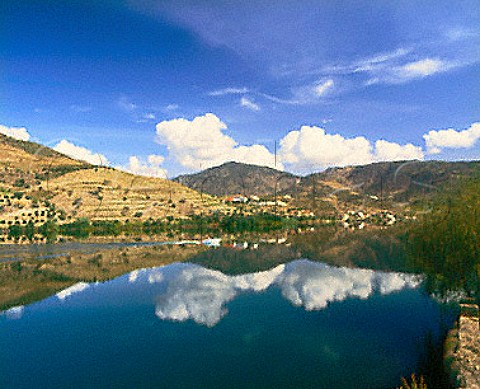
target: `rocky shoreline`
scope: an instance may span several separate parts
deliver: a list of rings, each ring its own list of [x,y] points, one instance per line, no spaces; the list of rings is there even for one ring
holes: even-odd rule
[[[457,388],[468,389],[480,389],[480,337],[479,314],[479,306],[471,303],[460,304],[461,309],[461,313],[455,328],[451,330],[448,336],[447,341],[445,360],[447,367],[451,374],[452,380]]]

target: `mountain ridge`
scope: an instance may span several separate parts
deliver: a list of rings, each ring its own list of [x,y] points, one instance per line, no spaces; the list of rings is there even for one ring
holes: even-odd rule
[[[454,185],[460,179],[467,178],[480,173],[480,161],[444,161],[432,160],[426,161],[412,160],[410,161],[398,161],[376,162],[371,164],[341,167],[332,167],[322,171],[303,176],[266,167],[235,162],[229,162],[192,174],[182,175],[172,179],[194,189],[216,196],[225,196],[239,194],[247,196],[272,196],[276,193],[284,195],[288,194],[304,201],[310,197],[326,198],[333,195],[339,197],[349,194],[362,194],[371,198],[377,197],[381,200],[390,200],[397,203],[414,201],[421,197],[444,189],[446,185]]]
[[[263,198],[271,201],[275,195],[290,197],[290,206],[312,210],[317,214],[338,214],[350,209],[390,209],[403,208],[420,203],[436,193],[454,186],[460,180],[480,174],[480,161],[405,161],[379,162],[366,165],[328,168],[324,171],[302,176],[268,167],[236,162],[229,162],[192,174],[181,175],[171,180],[133,175],[114,168],[97,166],[73,159],[47,147],[33,142],[27,142],[0,135],[0,193],[10,193],[4,203],[12,203],[11,197],[15,192],[30,199],[8,207],[2,206],[1,212],[5,212],[18,219],[22,207],[29,207],[40,202],[51,203],[66,213],[68,220],[80,217],[121,220],[145,220],[149,218],[183,217],[220,210],[231,212],[229,206],[222,204],[221,197],[237,195]]]
[[[224,196],[237,194],[241,194],[245,196],[258,195],[269,195],[275,192],[275,180],[277,184],[276,191],[281,192],[292,186],[300,178],[292,173],[282,171],[264,166],[229,161],[217,166],[209,168],[197,173],[180,175],[172,180],[198,191],[218,196]]]

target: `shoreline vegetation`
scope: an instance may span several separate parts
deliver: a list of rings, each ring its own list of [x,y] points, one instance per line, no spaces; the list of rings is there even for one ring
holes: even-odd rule
[[[405,242],[410,263],[415,271],[427,274],[427,289],[448,299],[449,294],[455,292],[480,302],[480,177],[465,182],[453,189],[436,197],[432,205],[430,212],[422,216],[418,223],[414,224],[408,229]]]
[[[44,243],[51,244],[67,241],[77,241],[92,242],[109,240],[122,241],[138,241],[155,239],[168,240],[180,236],[200,239],[204,236],[215,236],[229,234],[258,233],[266,233],[310,227],[320,222],[312,217],[284,217],[266,213],[264,214],[243,216],[243,215],[224,216],[218,215],[203,215],[193,216],[187,219],[175,219],[171,216],[164,219],[149,219],[144,221],[96,220],[90,220],[86,218],[81,218],[69,223],[58,223],[55,219],[51,219],[38,226],[31,223],[24,225],[13,225],[6,229],[5,238],[1,243],[6,244],[21,244]],[[329,219],[320,223],[330,223]]]
[[[480,297],[480,177],[475,177],[442,194],[437,195],[432,204],[430,212],[422,216],[417,224],[413,225],[407,232],[405,241],[410,264],[415,271],[425,273],[425,290],[445,302],[451,301],[459,306],[460,312],[456,325],[445,338],[443,351],[436,354],[443,355],[443,372],[450,376],[440,384],[444,387],[469,388],[478,387],[480,374],[480,331],[478,319],[478,307]],[[441,387],[429,383],[429,387]]]
[[[453,328],[449,332],[445,344],[444,364],[453,385],[459,388],[474,388],[480,386],[480,347],[479,306],[475,304],[470,300],[460,305],[461,309],[460,315]]]

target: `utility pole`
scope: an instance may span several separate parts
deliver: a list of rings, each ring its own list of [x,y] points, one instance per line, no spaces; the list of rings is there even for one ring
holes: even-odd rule
[[[316,201],[317,183],[316,178],[314,174],[311,175],[312,181],[312,210],[316,217],[317,212],[316,211],[317,206],[316,203]]]
[[[275,177],[274,196],[274,207],[275,221],[277,218],[277,191],[278,175],[276,171],[275,173]],[[277,164],[277,143],[275,139],[274,146],[274,164],[276,170]]]
[[[381,175],[380,186],[381,186],[380,190],[381,189],[380,197],[381,203],[381,207],[382,211],[384,209],[383,198],[383,175]]]
[[[274,146],[274,165],[276,169],[277,166],[277,143],[275,139]]]

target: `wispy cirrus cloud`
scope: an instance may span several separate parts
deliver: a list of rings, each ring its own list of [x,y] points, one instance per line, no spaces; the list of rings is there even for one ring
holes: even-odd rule
[[[331,74],[346,75],[358,73],[374,71],[383,68],[396,61],[407,56],[409,54],[414,50],[410,48],[399,48],[392,51],[379,53],[372,56],[367,57],[348,63],[329,65],[320,68],[320,70],[314,70],[315,73]]]
[[[320,97],[323,96],[333,89],[334,85],[334,81],[332,79],[328,79],[328,80],[318,83],[320,84],[315,85],[314,90],[315,94]]]
[[[70,110],[76,113],[87,113],[91,111],[92,111],[92,107],[84,105],[81,105],[73,104],[70,106]]]
[[[131,120],[136,123],[147,123],[151,122],[156,119],[163,114],[170,114],[180,108],[178,104],[172,103],[166,105],[150,104],[141,104],[133,101],[131,98],[124,95],[117,99],[115,103],[117,108],[124,114],[130,117]]]
[[[476,37],[472,32],[458,31],[450,33],[451,37],[443,40],[408,48],[401,47],[389,52],[385,52],[350,62],[324,66],[312,73],[326,76],[335,75],[345,77],[364,77],[360,81],[364,87],[375,84],[402,84],[469,66],[480,62],[480,50],[475,42],[464,42],[468,38]]]
[[[240,100],[240,105],[252,111],[257,112],[261,109],[259,105],[257,104],[252,100],[246,97],[242,97]]]
[[[400,84],[446,72],[462,66],[468,66],[467,62],[456,61],[447,59],[443,59],[438,56],[424,56],[420,58],[413,48],[399,48],[390,52],[379,53],[379,54],[350,63],[325,66],[319,72],[326,75],[348,76],[363,75],[364,77],[363,85],[367,86],[375,84]]]
[[[288,90],[290,97],[286,98],[280,98],[280,97],[265,93],[259,93],[260,96],[274,103],[286,105],[305,105],[325,102],[325,98],[335,93],[333,93],[337,88],[335,82],[332,78],[321,78],[305,85],[293,87]]]
[[[122,110],[126,112],[131,113],[135,111],[138,107],[135,103],[132,102],[129,98],[125,96],[121,96],[117,101],[117,106]]]
[[[177,104],[169,104],[162,109],[167,112],[174,111],[178,109],[179,109],[179,105]]]
[[[477,30],[475,30],[461,26],[459,26],[452,28],[448,29],[445,33],[445,37],[451,41],[455,42],[456,41],[461,41],[473,39],[478,38],[480,37],[480,32]]]
[[[229,87],[221,89],[220,89],[209,92],[208,95],[216,97],[217,96],[221,96],[234,94],[245,94],[250,92],[249,88],[243,87],[240,88],[236,87]]]
[[[408,62],[402,65],[390,67],[389,69],[377,69],[377,71],[372,72],[372,77],[366,81],[365,85],[367,86],[379,83],[394,84],[399,84],[409,82],[416,79],[420,79],[442,73],[446,72],[462,65],[458,63],[455,63],[437,58],[426,58],[416,61]]]

